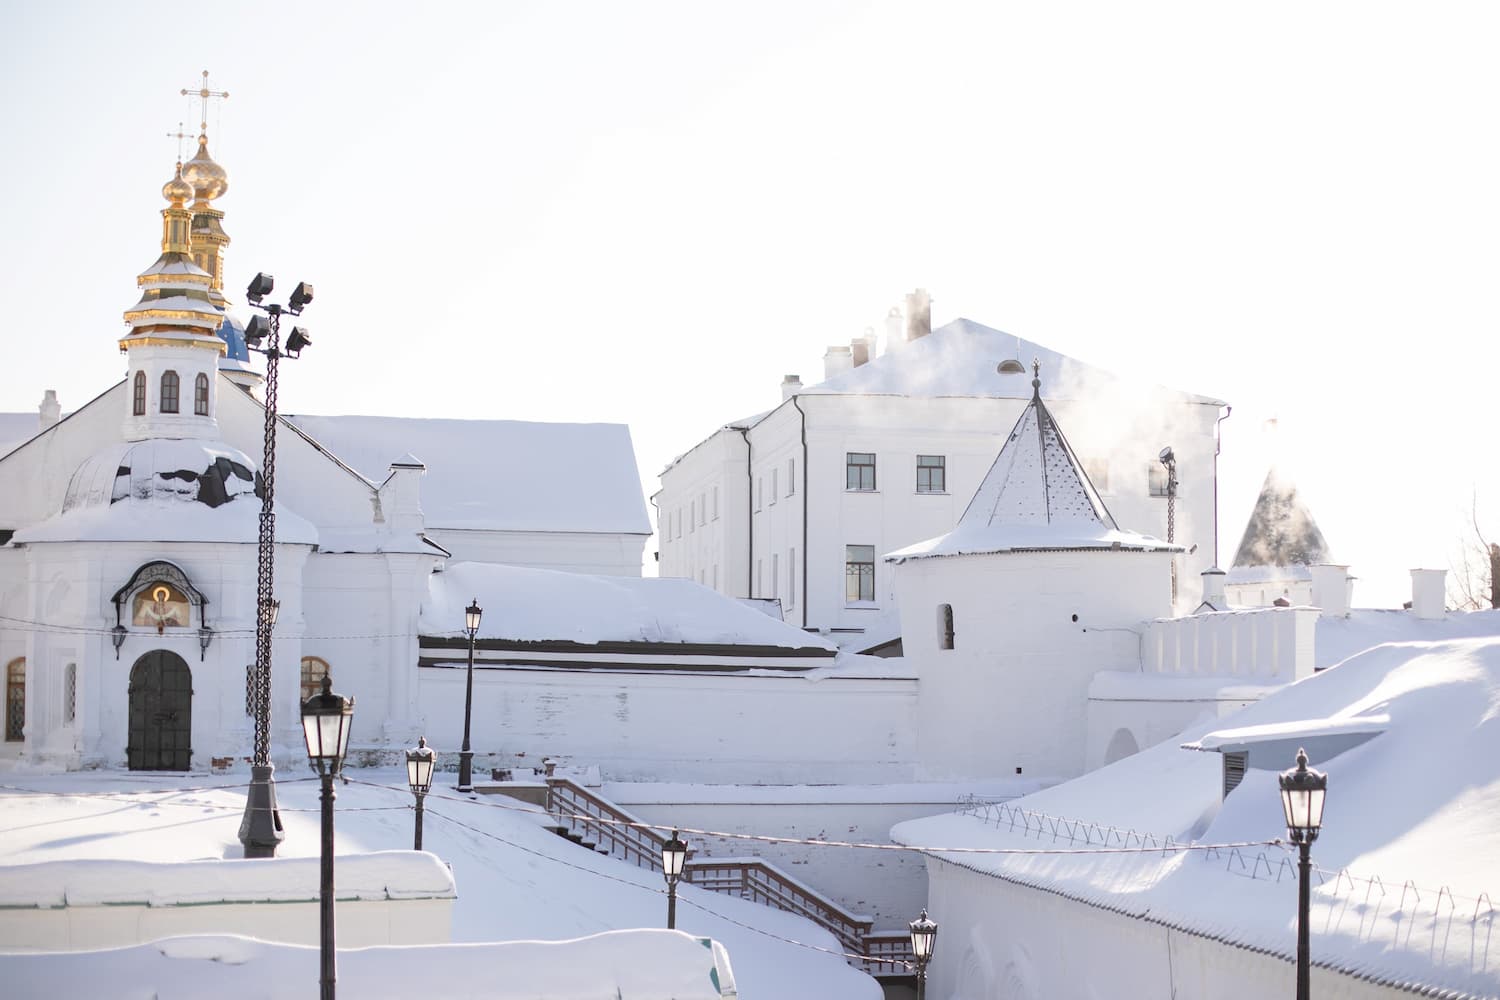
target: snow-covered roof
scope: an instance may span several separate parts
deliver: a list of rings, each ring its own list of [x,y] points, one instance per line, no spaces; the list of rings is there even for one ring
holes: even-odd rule
[[[1311,514],[1299,499],[1295,485],[1273,466],[1268,472],[1239,544],[1227,583],[1256,582],[1252,577],[1237,578],[1235,571],[1253,567],[1279,567],[1308,566],[1330,562],[1327,544]]]
[[[622,643],[740,645],[804,650],[812,654],[832,655],[836,648],[824,639],[766,615],[718,592],[687,579],[604,576],[463,561],[431,576],[428,599],[423,604],[417,627],[423,636],[462,637],[466,606],[475,598],[484,610],[479,639],[517,642]]]
[[[1041,397],[1039,375],[1031,380],[1032,396],[954,530],[945,535],[901,549],[886,558],[899,562],[909,558],[1016,551],[1088,548],[1177,551],[1180,547],[1119,529]]]
[[[1224,720],[1216,719],[1120,762],[1012,803],[1028,811],[1033,835],[1022,833],[1023,823],[958,813],[903,823],[892,832],[897,842],[957,847],[1032,848],[1054,846],[1047,817],[1072,819],[1118,846],[1161,846],[1169,836],[1177,843],[1259,843],[1226,862],[1229,852],[934,855],[980,873],[1053,892],[1129,916],[1289,957],[1294,952],[1297,881],[1291,848],[1268,843],[1285,836],[1275,773],[1253,769],[1227,798],[1222,796],[1221,758],[1177,745],[1228,728],[1264,733],[1318,719],[1329,725],[1386,716],[1384,731],[1355,748],[1314,764],[1328,774],[1327,812],[1313,852],[1313,949],[1316,960],[1367,978],[1487,996],[1500,992],[1500,958],[1490,946],[1488,901],[1500,883],[1500,839],[1493,834],[1500,809],[1500,728],[1490,724],[1500,693],[1500,638],[1380,646],[1286,688]],[[1372,892],[1381,899],[1377,920],[1364,905]],[[1064,834],[1055,847],[1081,848]],[[1038,842],[1039,821],[1049,832]]]
[[[916,340],[900,345],[865,363],[801,390],[802,394],[895,394],[915,396],[975,396],[1026,399],[1031,389],[1025,377],[997,374],[997,368],[1002,361],[1018,361],[1027,366],[1037,359],[1048,376],[1050,399],[1074,399],[1103,382],[1118,383],[1118,376],[1041,345],[961,317]],[[1218,406],[1223,404],[1213,398],[1162,388],[1158,391],[1184,402]]]
[[[35,411],[27,413],[0,413],[0,456],[4,456],[40,432],[39,416]]]
[[[647,534],[651,533],[629,431],[626,425],[355,416],[290,415],[285,418],[376,485],[386,480],[391,463],[415,455],[427,468],[420,492],[425,521],[430,528]]]

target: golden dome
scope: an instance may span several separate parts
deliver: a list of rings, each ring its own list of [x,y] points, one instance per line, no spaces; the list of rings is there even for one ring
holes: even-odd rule
[[[226,171],[208,155],[206,135],[199,135],[199,152],[183,167],[183,177],[192,186],[199,201],[211,201],[225,194],[228,187]]]
[[[184,167],[180,161],[176,167],[175,176],[164,185],[162,191],[163,197],[175,207],[182,207],[186,201],[194,195],[194,187],[184,179]]]

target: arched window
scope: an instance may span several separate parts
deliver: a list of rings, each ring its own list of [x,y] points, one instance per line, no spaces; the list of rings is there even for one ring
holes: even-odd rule
[[[132,624],[136,626],[155,627],[160,635],[166,627],[187,627],[190,623],[190,601],[177,587],[160,580],[148,584],[136,593],[132,605]]]
[[[329,666],[325,661],[317,657],[303,657],[301,661],[301,700],[305,701],[312,696],[321,692],[323,678],[329,673]]]
[[[68,663],[65,668],[64,677],[64,693],[63,716],[64,724],[71,726],[75,723],[76,717],[77,689],[77,663]]]
[[[6,742],[18,742],[24,740],[25,702],[25,658],[16,658],[8,664],[6,672],[5,736]]]
[[[938,627],[939,649],[950,650],[954,648],[954,640],[955,636],[953,612],[951,604],[943,604],[938,606]]]
[[[195,383],[194,410],[196,415],[205,416],[209,415],[209,383],[207,374],[200,373],[196,376]]]
[[[164,413],[179,413],[179,394],[180,384],[179,377],[175,371],[170,370],[163,372],[161,378],[160,411]]]
[[[146,411],[146,376],[144,371],[137,371],[133,380],[133,415],[138,416],[144,415]]]

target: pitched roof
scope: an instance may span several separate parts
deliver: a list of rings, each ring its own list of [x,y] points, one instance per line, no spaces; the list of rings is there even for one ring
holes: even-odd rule
[[[423,512],[428,528],[651,534],[628,426],[620,424],[547,423],[505,420],[426,419],[376,416],[283,416],[375,485],[386,481],[391,463],[411,463],[413,456],[426,466],[420,493]]]
[[[894,394],[926,397],[943,396],[971,396],[1026,399],[1029,387],[1025,378],[996,375],[1000,362],[1010,360],[1029,364],[1036,359],[1048,375],[1049,395],[1053,400],[1074,398],[1101,381],[1119,383],[1119,376],[1068,356],[1050,348],[961,317],[916,340],[891,347],[871,361],[801,390],[803,394]],[[1156,391],[1181,402],[1223,406],[1220,400],[1162,387]]]
[[[1176,550],[1177,546],[1120,529],[1040,396],[1040,374],[1031,379],[1032,396],[954,530],[948,534],[892,553],[888,558],[898,561],[906,558],[991,552],[1085,548],[1153,550]]]
[[[1247,524],[1232,564],[1233,568],[1310,566],[1330,561],[1327,543],[1307,508],[1299,499],[1296,488],[1275,466],[1268,471],[1261,491]]]

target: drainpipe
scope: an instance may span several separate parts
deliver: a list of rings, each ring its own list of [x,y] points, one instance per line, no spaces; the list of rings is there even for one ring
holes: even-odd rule
[[[660,576],[660,559],[661,541],[664,533],[661,531],[660,512],[660,508],[654,497],[655,496],[648,497],[648,501],[656,511],[657,515],[656,519],[656,523],[658,527],[658,548],[656,551],[655,562],[657,566],[657,575]]]
[[[754,598],[754,578],[753,517],[755,512],[754,503],[754,483],[752,465],[752,447],[748,437],[748,427],[737,427],[736,429],[745,441],[747,458],[746,466],[747,478],[747,598]]]
[[[1219,514],[1218,491],[1218,460],[1221,449],[1221,423],[1232,414],[1232,406],[1225,405],[1223,414],[1217,418],[1215,426],[1215,445],[1213,479],[1214,554],[1214,567],[1219,566]]]
[[[803,559],[801,576],[802,584],[802,628],[806,630],[808,622],[808,608],[810,597],[807,587],[808,543],[808,451],[806,421],[806,413],[800,405],[798,396],[791,396],[794,406],[798,409],[801,421],[802,471],[802,489],[801,493],[802,515],[802,550]]]

